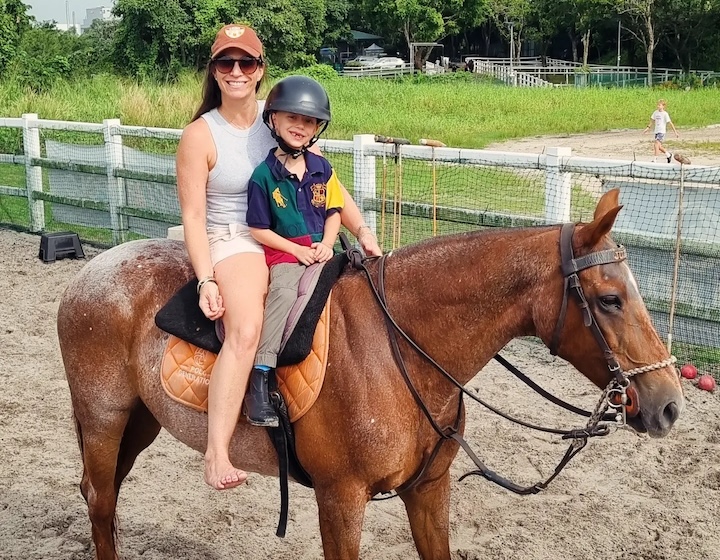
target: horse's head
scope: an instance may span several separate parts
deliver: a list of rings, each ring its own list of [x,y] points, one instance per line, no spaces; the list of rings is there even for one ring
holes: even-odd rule
[[[625,257],[624,250],[611,240],[609,234],[620,208],[617,189],[607,193],[599,200],[592,223],[572,227],[561,234],[562,272],[563,281],[556,285],[564,291],[558,301],[559,312],[554,331],[544,333],[543,337],[551,350],[570,362],[596,385],[604,388],[614,381],[626,387],[628,424],[638,431],[646,432],[653,437],[663,437],[669,432],[684,406],[683,394],[674,361],[656,332]]]

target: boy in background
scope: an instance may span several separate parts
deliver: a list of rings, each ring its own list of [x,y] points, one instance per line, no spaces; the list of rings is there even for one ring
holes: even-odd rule
[[[679,139],[679,135],[671,119],[669,114],[666,110],[667,102],[663,99],[658,100],[656,111],[652,113],[649,123],[643,133],[647,133],[654,123],[654,153],[653,162],[657,162],[657,157],[662,153],[666,158],[668,163],[671,163],[673,157],[672,153],[666,150],[662,143],[664,141],[668,123],[672,128],[674,133]]]

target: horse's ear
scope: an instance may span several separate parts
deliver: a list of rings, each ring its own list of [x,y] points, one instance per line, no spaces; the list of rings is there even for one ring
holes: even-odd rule
[[[619,188],[614,188],[605,193],[599,200],[594,213],[594,220],[597,220],[603,217],[609,210],[619,206]]]
[[[618,213],[622,209],[622,205],[618,204],[619,196],[619,189],[612,189],[602,196],[598,203],[594,213],[594,221],[582,228],[578,233],[578,241],[582,246],[592,247],[596,245],[600,239],[609,233],[613,226]]]

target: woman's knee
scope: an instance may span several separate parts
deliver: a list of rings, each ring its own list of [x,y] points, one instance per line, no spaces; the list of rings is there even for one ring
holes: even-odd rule
[[[262,323],[250,322],[227,329],[226,326],[225,339],[222,347],[238,355],[244,355],[249,352],[254,353],[257,349],[259,342],[262,329]]]

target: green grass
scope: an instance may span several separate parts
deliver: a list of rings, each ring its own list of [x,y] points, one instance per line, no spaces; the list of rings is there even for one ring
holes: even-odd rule
[[[445,78],[392,80],[336,78],[324,82],[332,102],[333,120],[325,137],[350,140],[354,134],[369,133],[405,137],[416,143],[421,138],[434,138],[456,147],[481,148],[491,143],[508,139],[548,134],[570,134],[622,128],[643,128],[659,97],[665,98],[674,121],[685,127],[701,126],[720,122],[720,107],[715,89],[659,90],[648,88],[609,89],[603,88],[512,88],[491,83],[464,73],[457,73]],[[105,75],[70,83],[60,81],[50,92],[40,94],[19,90],[15,84],[0,82],[0,117],[17,117],[26,112],[37,112],[41,118],[101,123],[104,118],[120,118],[124,124],[181,128],[187,123],[199,102],[201,87],[200,75],[184,74],[177,83],[168,85],[142,84]]]
[[[4,195],[0,195],[0,223],[4,223],[16,225],[26,225],[29,221],[29,214],[27,198],[24,196],[20,197]],[[15,187],[24,191],[25,187],[25,170],[24,166],[9,164],[0,164],[0,185],[8,187]]]
[[[665,144],[666,146],[679,151],[680,150],[688,151],[695,154],[720,155],[720,142],[702,141],[668,140]]]
[[[672,342],[672,352],[677,358],[677,367],[679,368],[686,363],[692,363],[697,367],[700,375],[707,373],[713,375],[718,382],[720,382],[720,349],[711,347],[700,346],[684,343]]]

